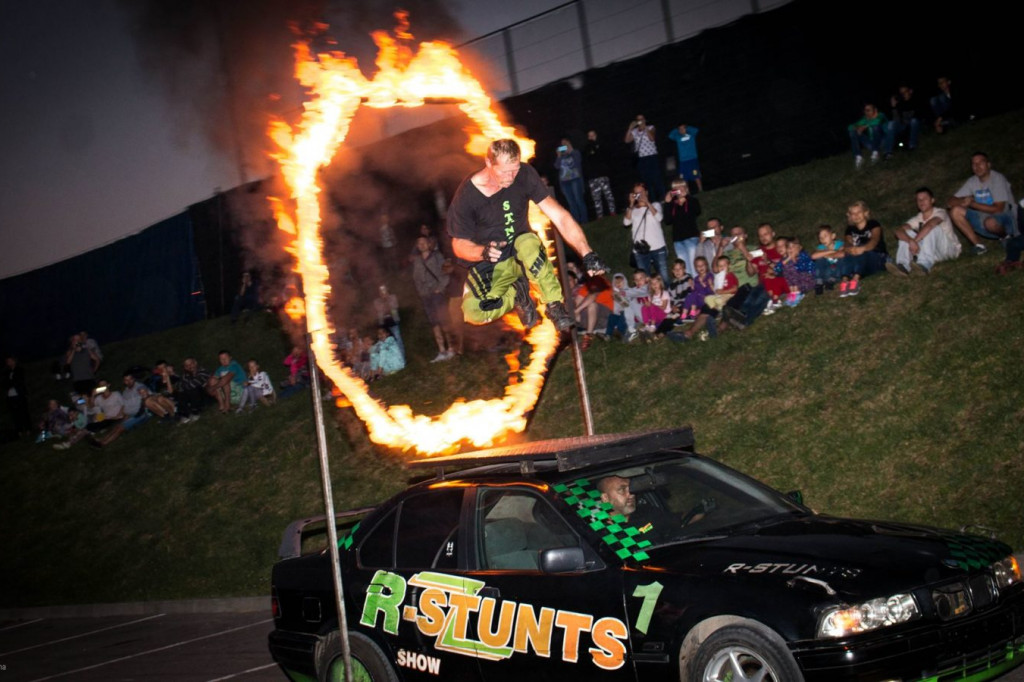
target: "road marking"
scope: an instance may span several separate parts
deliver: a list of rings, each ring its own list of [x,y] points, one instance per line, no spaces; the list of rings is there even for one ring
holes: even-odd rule
[[[14,629],[27,625],[40,622],[44,620],[43,618],[37,618],[39,619],[30,620],[0,628],[0,631],[4,631]]]
[[[278,663],[269,664],[253,668],[229,675],[209,680],[206,682],[221,682],[224,680],[232,679],[245,674],[261,671],[272,667],[276,667]]]
[[[136,620],[123,623],[67,637],[38,644],[16,650],[4,652],[0,652],[0,656],[11,655],[29,650],[60,643],[94,634],[103,632],[161,617],[166,614],[158,614]]]
[[[102,662],[97,664],[59,673],[45,677],[35,679],[30,682],[39,682],[75,674],[91,670],[115,663],[167,650],[245,629],[266,624],[272,622],[274,618],[269,618],[264,620],[199,637],[174,643],[164,646]]]

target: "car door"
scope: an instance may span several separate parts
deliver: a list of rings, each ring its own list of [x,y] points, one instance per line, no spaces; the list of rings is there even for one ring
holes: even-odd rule
[[[532,487],[486,486],[477,487],[473,500],[472,539],[465,548],[473,565],[466,577],[476,578],[479,584],[473,617],[468,622],[479,645],[478,658],[485,681],[555,680],[635,680],[618,567],[607,565],[542,493]],[[581,549],[585,568],[558,573],[544,573],[540,567],[541,551],[569,547]]]

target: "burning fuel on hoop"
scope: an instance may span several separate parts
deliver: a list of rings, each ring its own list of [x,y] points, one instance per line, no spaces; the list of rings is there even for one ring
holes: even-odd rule
[[[321,219],[317,170],[329,164],[348,133],[350,122],[359,107],[416,107],[435,99],[456,103],[469,119],[467,152],[483,156],[491,139],[512,138],[519,143],[523,162],[533,157],[535,144],[501,122],[482,86],[462,65],[454,48],[443,42],[421,42],[415,54],[407,44],[412,40],[405,13],[396,13],[399,23],[393,36],[382,31],[372,34],[378,48],[377,73],[370,81],[363,76],[354,60],[338,52],[312,54],[306,42],[295,43],[295,76],[309,94],[301,119],[294,127],[283,121],[272,121],[268,133],[278,148],[274,155],[291,195],[287,198],[269,197],[279,228],[293,237],[289,250],[296,258],[295,270],[301,275],[306,298],[286,307],[288,314],[298,321],[304,316],[317,364],[344,395],[367,428],[370,438],[376,443],[429,455],[453,452],[464,440],[476,447],[491,445],[506,435],[526,429],[526,415],[535,405],[545,379],[546,366],[558,347],[558,334],[549,320],[530,329],[525,338],[532,348],[528,365],[515,376],[519,358],[509,356],[511,378],[502,397],[488,400],[458,400],[437,417],[417,414],[407,405],[385,406],[369,395],[366,384],[336,359],[330,339],[334,329],[325,309],[330,292],[320,233]],[[551,257],[552,245],[547,236],[548,220],[535,204],[530,206],[530,225],[543,241]]]

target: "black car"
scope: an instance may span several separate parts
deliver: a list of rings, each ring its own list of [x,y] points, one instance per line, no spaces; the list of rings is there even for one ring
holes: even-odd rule
[[[1024,662],[1024,592],[1019,565],[1007,544],[975,534],[891,522],[854,520],[817,514],[798,501],[695,452],[692,430],[684,429],[554,440],[420,462],[437,473],[375,508],[338,514],[340,566],[354,680],[403,680],[772,680],[777,682],[859,680],[988,680]],[[289,526],[271,581],[275,629],[268,638],[271,655],[291,680],[344,680],[344,666],[329,551],[299,555],[306,520]]]

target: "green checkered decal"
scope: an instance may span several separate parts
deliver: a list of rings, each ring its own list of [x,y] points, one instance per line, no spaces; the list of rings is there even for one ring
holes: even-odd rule
[[[950,551],[950,558],[954,560],[961,569],[966,570],[980,569],[1004,558],[1011,553],[1011,549],[1001,542],[974,535],[956,534],[944,534],[944,539]]]
[[[350,549],[353,543],[354,534],[358,530],[361,521],[353,525],[343,537],[339,539],[339,548],[346,551]]]
[[[578,517],[589,521],[590,528],[600,535],[601,539],[612,548],[620,559],[625,560],[630,558],[639,562],[649,559],[649,555],[644,550],[651,545],[650,541],[643,539],[641,531],[629,524],[626,518],[614,512],[610,504],[601,501],[601,494],[588,479],[582,478],[567,484],[556,484],[552,488],[569,506],[576,507]]]

